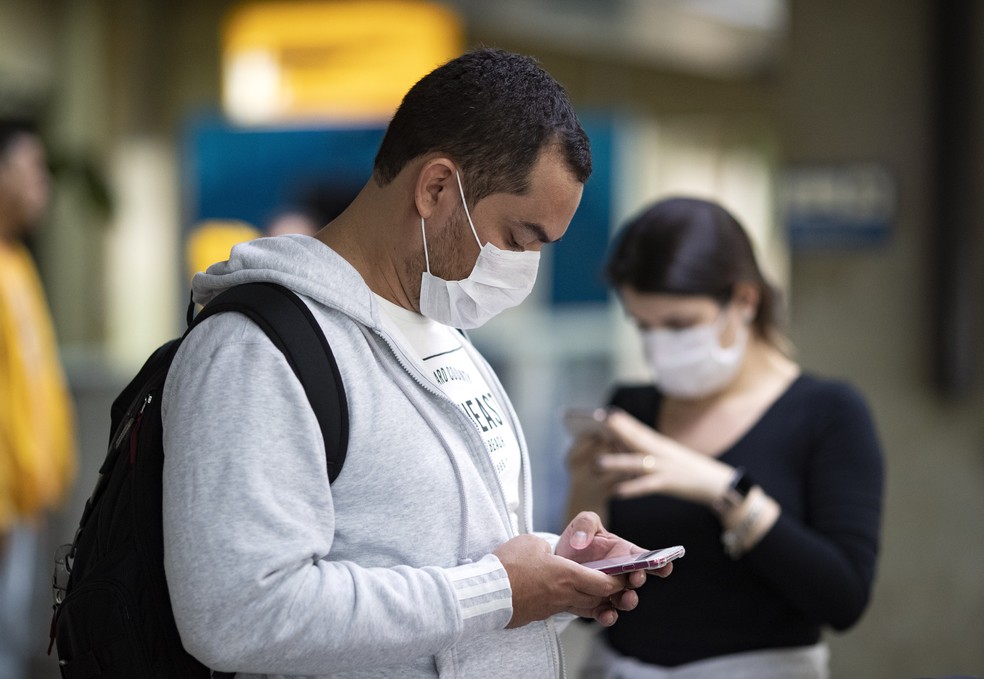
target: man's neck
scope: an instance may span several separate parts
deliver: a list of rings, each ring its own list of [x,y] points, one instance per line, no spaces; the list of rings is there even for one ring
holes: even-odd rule
[[[351,264],[360,274],[367,285],[374,293],[398,306],[416,311],[404,286],[404,251],[399,233],[401,224],[405,221],[407,215],[401,214],[400,203],[394,200],[395,187],[381,188],[371,179],[347,209],[319,232],[315,236]]]

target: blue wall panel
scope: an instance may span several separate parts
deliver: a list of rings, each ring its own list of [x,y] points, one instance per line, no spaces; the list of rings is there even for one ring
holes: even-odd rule
[[[261,228],[277,210],[300,203],[303,196],[315,191],[328,192],[343,198],[354,196],[372,174],[372,163],[385,130],[381,128],[237,128],[220,119],[198,119],[186,126],[184,143],[185,229],[205,219],[239,219]],[[549,249],[553,261],[550,304],[559,306],[607,301],[607,293],[600,273],[608,243],[612,205],[613,162],[615,125],[612,117],[601,113],[581,116],[592,144],[593,172],[585,186],[582,202],[564,239]]]
[[[615,123],[611,116],[599,113],[579,116],[591,142],[593,171],[585,185],[582,201],[564,238],[553,247],[552,281],[550,298],[551,304],[559,306],[607,301],[607,294],[601,271],[608,244],[612,211],[612,197]]]
[[[282,128],[240,129],[221,121],[200,120],[190,125],[186,134],[185,161],[186,213],[189,226],[204,219],[240,219],[260,228],[279,209],[295,205],[307,194],[317,191],[352,197],[360,190],[371,174],[373,161],[384,132],[384,128]]]

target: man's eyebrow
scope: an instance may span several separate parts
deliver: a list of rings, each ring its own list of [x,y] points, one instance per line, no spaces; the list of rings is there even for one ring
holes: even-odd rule
[[[545,244],[555,242],[549,238],[543,226],[538,223],[522,221],[521,225],[532,233],[536,239]]]

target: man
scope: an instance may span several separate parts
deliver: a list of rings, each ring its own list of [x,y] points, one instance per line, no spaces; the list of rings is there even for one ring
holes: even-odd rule
[[[453,60],[424,77],[407,93],[380,146],[372,178],[344,212],[313,237],[287,236],[248,243],[194,280],[196,300],[205,303],[231,285],[258,280],[281,283],[302,295],[323,328],[339,365],[349,405],[350,445],[341,475],[329,487],[322,438],[304,393],[281,354],[247,319],[231,313],[212,317],[187,338],[173,364],[163,395],[165,565],[177,624],[186,648],[212,669],[255,675],[322,675],[336,677],[555,677],[564,671],[554,614],[569,612],[614,624],[617,609],[633,609],[644,573],[618,579],[575,564],[640,549],[604,531],[594,513],[578,516],[560,537],[532,535],[529,461],[519,422],[495,374],[457,328],[474,328],[525,297],[534,283],[540,248],[564,235],[591,169],[589,145],[563,89],[531,59],[497,50],[479,50]]]
[[[75,474],[74,437],[70,402],[60,365],[48,310],[36,269],[22,240],[39,224],[48,203],[49,183],[43,144],[28,121],[0,121],[0,679],[25,678],[29,652],[31,608],[37,571],[38,529],[45,513],[59,503]]]

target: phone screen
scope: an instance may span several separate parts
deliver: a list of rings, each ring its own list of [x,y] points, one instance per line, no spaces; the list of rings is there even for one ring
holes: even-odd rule
[[[608,413],[605,408],[585,409],[573,408],[566,411],[564,417],[564,422],[569,432],[575,436],[591,433],[606,433],[605,423]]]
[[[661,568],[671,561],[681,557],[685,554],[685,548],[681,545],[657,549],[635,555],[630,555],[583,563],[583,566],[595,569],[608,574],[617,574],[630,572],[638,570],[649,570]]]

